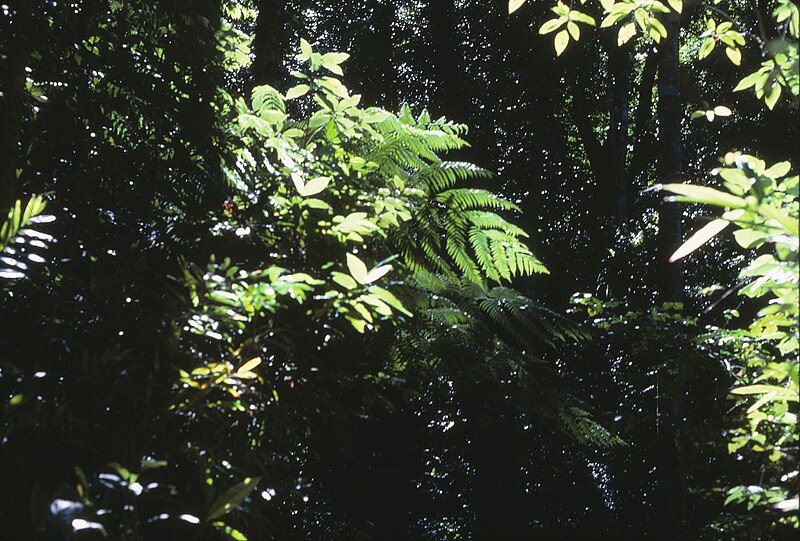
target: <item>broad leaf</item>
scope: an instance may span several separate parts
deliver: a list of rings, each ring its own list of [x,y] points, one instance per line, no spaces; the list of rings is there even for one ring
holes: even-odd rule
[[[569,40],[569,34],[567,30],[561,30],[556,36],[554,42],[555,51],[558,57],[566,48],[568,44]]]

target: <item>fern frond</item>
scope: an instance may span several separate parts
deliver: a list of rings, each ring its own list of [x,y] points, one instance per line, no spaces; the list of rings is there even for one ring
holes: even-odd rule
[[[558,415],[562,428],[571,435],[579,442],[585,445],[590,445],[594,447],[612,447],[620,445],[626,445],[624,441],[616,435],[612,435],[608,430],[591,418],[590,414],[579,407],[573,406],[559,410]]]
[[[436,193],[452,187],[459,181],[465,181],[473,179],[487,179],[492,177],[492,172],[467,162],[440,161],[420,170],[415,174],[410,177],[412,181],[417,181],[427,187],[429,191]]]
[[[487,190],[470,188],[455,188],[438,193],[435,197],[437,201],[458,210],[481,209],[490,209],[516,211],[520,211],[519,207],[514,203],[503,198]]]

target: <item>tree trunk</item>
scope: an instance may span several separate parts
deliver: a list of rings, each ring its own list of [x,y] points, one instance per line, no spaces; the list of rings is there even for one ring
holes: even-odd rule
[[[661,538],[667,541],[684,541],[687,537],[686,510],[686,476],[683,444],[683,414],[686,390],[683,379],[687,369],[685,358],[670,359],[670,365],[661,375],[669,396],[663,400],[665,415],[658,439],[658,475],[659,483],[656,514],[659,524],[663,525]],[[658,77],[658,97],[659,147],[658,174],[661,183],[681,182],[683,178],[683,153],[681,127],[683,116],[680,83],[679,46],[680,16],[673,12],[663,20],[669,36],[660,46],[661,52]],[[658,250],[658,291],[661,301],[683,301],[683,278],[681,265],[667,261],[682,242],[682,205],[662,202],[659,211]]]
[[[681,127],[683,116],[680,85],[679,42],[680,16],[673,12],[664,21],[669,36],[662,45],[658,79],[658,95],[659,149],[658,170],[660,183],[674,183],[683,181],[683,153]],[[658,253],[658,291],[662,301],[681,301],[683,297],[683,280],[681,264],[668,262],[669,257],[680,246],[682,238],[682,205],[671,203],[662,203],[659,210]]]
[[[21,0],[15,3],[10,3],[10,12],[15,12],[11,19],[11,25],[2,30],[8,55],[2,75],[0,103],[0,219],[4,218],[5,210],[13,205],[17,197],[17,174],[20,136],[24,111],[25,85],[25,68],[28,57],[29,39],[26,32],[30,30],[32,21],[31,0]]]
[[[253,40],[253,50],[255,54],[255,59],[252,65],[252,72],[255,85],[268,84],[277,87],[281,86],[281,82],[288,78],[288,72],[284,69],[283,60],[291,41],[292,33],[286,8],[286,0],[260,0],[255,33]]]

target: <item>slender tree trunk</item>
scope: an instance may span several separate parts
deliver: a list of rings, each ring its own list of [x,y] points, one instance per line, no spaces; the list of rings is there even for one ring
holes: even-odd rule
[[[2,30],[5,35],[3,45],[8,55],[5,68],[2,72],[0,107],[0,209],[4,210],[11,207],[17,197],[17,177],[19,145],[24,109],[25,87],[25,68],[28,57],[29,40],[26,31],[31,29],[32,9],[31,0],[20,0],[10,3],[10,10],[13,14],[11,18],[11,24]]]
[[[609,131],[604,145],[609,163],[608,168],[611,177],[607,179],[606,188],[609,192],[609,210],[618,225],[623,222],[627,214],[628,198],[628,183],[627,164],[629,137],[628,133],[630,121],[628,108],[631,86],[630,80],[631,68],[627,52],[621,48],[612,45],[607,48],[609,56],[608,67],[608,93],[610,116]]]
[[[671,365],[661,376],[668,391],[668,400],[664,400],[664,417],[658,440],[659,493],[656,500],[658,521],[662,539],[666,541],[682,541],[687,539],[686,508],[686,476],[683,444],[683,415],[686,391],[683,379],[686,369],[686,359],[671,359]],[[664,21],[669,37],[660,45],[661,53],[658,77],[658,94],[659,150],[658,171],[660,183],[681,182],[683,178],[683,152],[681,128],[683,116],[680,82],[679,47],[680,16],[673,12]],[[659,209],[658,254],[658,290],[661,301],[682,301],[684,284],[681,265],[667,261],[682,241],[682,205],[664,202]]]
[[[659,179],[661,183],[681,182],[683,178],[683,153],[681,127],[683,116],[680,84],[679,43],[680,16],[676,13],[672,13],[664,20],[669,36],[662,45],[658,79],[658,96],[659,148],[658,169]],[[683,297],[683,280],[681,264],[669,263],[668,258],[679,246],[682,239],[682,205],[671,203],[662,203],[659,209],[658,254],[659,276],[659,294],[663,301],[681,301]]]

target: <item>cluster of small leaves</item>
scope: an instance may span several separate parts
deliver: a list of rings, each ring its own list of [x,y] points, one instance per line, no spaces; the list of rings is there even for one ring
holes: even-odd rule
[[[554,45],[557,57],[567,48],[570,38],[577,42],[580,38],[580,27],[578,23],[585,24],[591,26],[596,26],[596,22],[594,18],[582,12],[571,8],[559,1],[556,6],[551,9],[558,16],[544,23],[539,30],[539,34],[547,34],[555,31],[562,27],[566,27],[557,33],[554,40]]]
[[[745,46],[745,40],[743,34],[736,30],[731,21],[726,21],[719,24],[712,18],[706,20],[706,26],[707,30],[700,36],[703,40],[699,49],[698,58],[701,60],[707,57],[714,49],[718,42],[726,47],[725,52],[730,61],[737,66],[741,64],[741,52],[740,47]]]
[[[780,0],[772,13],[781,38],[766,42],[766,36],[751,36],[768,55],[759,69],[741,80],[734,90],[739,91],[753,88],[757,98],[762,99],[769,109],[774,108],[783,91],[789,92],[795,102],[800,94],[800,82],[798,48],[798,21],[800,17],[797,6],[789,0]],[[683,1],[671,0],[664,2],[657,0],[599,0],[605,15],[600,24],[601,29],[619,25],[617,36],[618,45],[622,46],[640,33],[657,44],[667,37],[667,31],[661,19],[664,15],[683,12]],[[706,30],[700,35],[698,59],[702,60],[710,55],[718,44],[724,46],[726,56],[736,66],[741,65],[743,48],[746,44],[747,33],[739,29],[733,20],[718,21],[710,16],[705,23]],[[596,18],[558,0],[552,11],[558,16],[545,22],[540,28],[539,34],[548,34],[559,30],[555,37],[554,44],[557,57],[564,52],[571,39],[577,42],[580,37],[579,23],[596,27]],[[512,13],[525,4],[525,0],[510,0],[508,13]]]
[[[621,23],[617,36],[618,45],[623,45],[640,32],[657,43],[667,37],[667,30],[659,19],[659,15],[673,12],[682,13],[683,2],[679,0],[669,0],[665,3],[655,0],[599,0],[605,16],[599,27],[606,28]],[[597,26],[596,19],[590,15],[565,4],[559,0],[551,10],[558,16],[544,23],[539,30],[539,34],[547,34],[565,27],[556,34],[554,44],[557,57],[561,55],[569,44],[570,38],[577,42],[580,38],[580,23],[590,26]],[[513,13],[524,4],[526,0],[510,0],[509,5],[509,13]],[[582,0],[581,5],[585,4],[587,0]]]
[[[607,15],[601,23],[601,28],[606,28],[622,22],[617,37],[618,44],[622,45],[626,43],[640,31],[657,43],[667,37],[667,30],[658,17],[659,14],[668,14],[672,11],[682,13],[683,4],[682,0],[668,0],[666,4],[659,1],[639,0],[625,0],[616,2],[612,0],[600,0]]]

